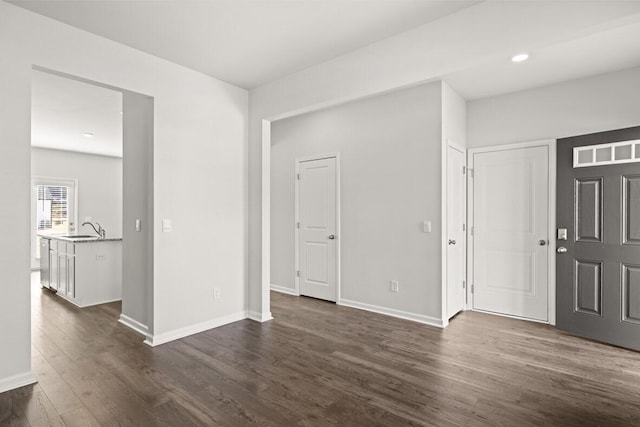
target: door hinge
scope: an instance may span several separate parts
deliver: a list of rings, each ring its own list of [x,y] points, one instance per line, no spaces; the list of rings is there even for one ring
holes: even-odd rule
[[[463,174],[466,174],[466,170],[467,170],[466,166],[464,166],[462,167],[463,171]]]
[[[466,281],[463,280],[462,285],[463,283],[463,289],[466,288]]]
[[[297,173],[297,180],[300,180],[300,175],[301,174]]]
[[[474,291],[474,284],[472,284],[471,287],[471,292],[473,295]]]
[[[300,277],[300,272],[298,269],[296,272],[296,277]]]
[[[468,170],[469,174],[470,177],[473,178],[474,178],[474,169],[469,168]]]
[[[462,226],[462,231],[466,231],[466,224],[463,223]]]
[[[296,224],[296,228],[298,228],[299,230],[300,226],[300,222],[297,222]]]
[[[471,236],[474,236],[474,226],[471,226],[470,231]]]

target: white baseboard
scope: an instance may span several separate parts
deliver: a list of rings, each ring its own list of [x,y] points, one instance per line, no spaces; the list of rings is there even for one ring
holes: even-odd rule
[[[211,329],[218,327],[241,320],[247,319],[247,311],[242,311],[236,313],[203,322],[193,325],[154,335],[149,335],[144,342],[146,344],[153,347],[172,341],[176,340]]]
[[[278,285],[272,284],[270,286],[270,290],[286,294],[295,296],[299,296],[299,294],[294,289]]]
[[[273,319],[271,312],[263,313],[255,311],[249,310],[248,313],[248,318],[254,321],[261,322],[265,322]]]
[[[118,322],[137,332],[148,338],[150,335],[148,326],[143,324],[128,316],[121,314]]]
[[[339,305],[355,308],[399,318],[416,322],[427,325],[443,328],[444,324],[441,319],[435,318],[429,316],[388,308],[378,306],[344,299],[340,299],[337,303]]]
[[[120,301],[122,300],[122,298],[110,299],[89,304],[82,303],[82,301],[79,301],[73,298],[67,296],[59,292],[55,292],[57,296],[74,305],[77,307],[82,308],[90,307],[92,306],[104,304]]]
[[[25,373],[16,375],[6,378],[0,380],[0,393],[4,393],[4,392],[25,386],[36,383],[38,378],[30,371]]]

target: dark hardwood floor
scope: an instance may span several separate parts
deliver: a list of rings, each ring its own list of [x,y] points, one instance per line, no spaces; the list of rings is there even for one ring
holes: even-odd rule
[[[566,335],[548,326],[472,312],[462,313],[444,330],[310,299],[272,293],[273,321],[263,324],[245,320],[154,348],[144,345],[140,336],[116,322],[121,309],[118,303],[83,309],[76,308],[47,292],[33,289],[33,368],[39,379],[39,384],[0,394],[0,425],[14,426],[119,426],[263,425],[268,426],[402,426],[406,425],[483,426],[597,426],[640,425],[640,354]]]

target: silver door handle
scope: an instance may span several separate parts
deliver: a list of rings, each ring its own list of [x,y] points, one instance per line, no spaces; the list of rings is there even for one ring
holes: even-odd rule
[[[546,240],[541,240],[543,239],[539,240],[539,245],[541,246],[545,246],[546,244]]]
[[[454,245],[456,244],[456,240],[449,239],[448,242],[449,245]]]
[[[331,234],[333,235],[329,235],[328,237],[330,240],[334,240],[335,239],[335,235]]]
[[[558,253],[565,253],[567,252],[567,248],[563,247],[558,247],[557,250]]]

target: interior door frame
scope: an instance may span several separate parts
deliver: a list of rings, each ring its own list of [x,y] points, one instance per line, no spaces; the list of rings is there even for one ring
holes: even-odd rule
[[[497,315],[553,325],[556,324],[556,216],[556,196],[557,182],[556,171],[557,163],[556,159],[557,141],[549,139],[526,142],[497,145],[469,149],[467,162],[468,168],[467,215],[467,296],[468,308],[474,309],[472,288],[474,281],[474,273],[473,269],[474,255],[473,229],[474,225],[474,184],[473,179],[475,154],[538,147],[548,147],[548,233],[548,276],[547,280],[548,286],[548,322],[504,314],[495,313]]]
[[[340,220],[341,216],[340,202],[341,198],[340,193],[340,153],[336,152],[323,155],[308,156],[296,158],[295,163],[295,174],[293,178],[295,183],[295,196],[294,207],[295,211],[294,218],[294,237],[295,235],[294,254],[295,260],[294,265],[295,271],[293,271],[295,287],[295,295],[300,296],[300,278],[296,272],[300,270],[299,259],[299,229],[297,225],[299,221],[299,176],[301,163],[310,161],[334,158],[336,162],[335,174],[336,192],[336,266],[336,305],[341,303],[341,224]]]
[[[448,151],[450,147],[462,153],[464,157],[464,166],[468,172],[469,167],[468,160],[468,149],[461,145],[451,140],[447,139],[445,147],[443,174],[444,195],[443,200],[443,207],[444,217],[442,231],[443,275],[444,276],[443,295],[443,312],[442,319],[445,326],[449,323],[448,312],[448,294],[449,288],[448,265],[449,260],[448,253],[448,228],[449,222],[448,199],[449,186],[448,177],[448,168],[449,164]],[[463,245],[464,259],[463,266],[464,270],[463,275],[466,284],[465,289],[465,299],[463,305],[462,311],[466,311],[469,307],[469,297],[467,292],[469,280],[468,275],[469,256],[468,247],[469,236],[465,233]],[[465,177],[464,196],[467,201],[464,212],[465,221],[467,229],[469,228],[468,216],[469,208],[468,202],[469,184],[467,171]]]

